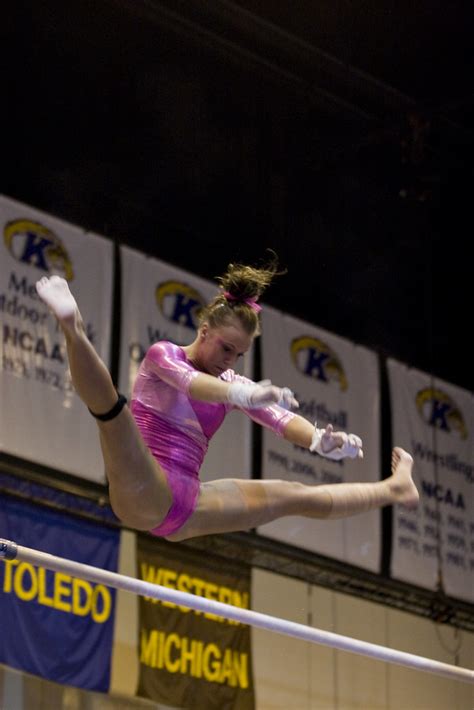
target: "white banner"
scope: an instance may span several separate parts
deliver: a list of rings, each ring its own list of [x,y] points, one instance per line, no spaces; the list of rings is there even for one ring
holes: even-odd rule
[[[129,397],[138,368],[148,348],[158,340],[168,340],[179,345],[186,345],[192,342],[196,334],[198,311],[217,294],[217,286],[201,278],[126,247],[121,247],[122,288],[120,369],[119,374],[120,390]],[[231,412],[211,441],[201,473],[201,481],[231,477],[250,478],[251,460],[251,420],[240,412]],[[250,377],[252,372],[252,351],[243,358],[239,373]]]
[[[0,450],[9,454],[88,479],[100,482],[105,481],[96,424],[73,390],[66,356],[65,341],[54,317],[39,299],[35,287],[36,281],[46,275],[58,274],[67,279],[81,310],[89,338],[104,361],[109,365],[113,272],[112,243],[103,238],[87,234],[82,230],[14,200],[0,196],[0,215],[2,234],[0,266],[0,319],[2,334],[0,357]]]
[[[281,478],[313,485],[332,483],[380,480],[380,395],[378,362],[375,354],[335,335],[264,306],[262,314],[262,377],[271,379],[274,384],[290,387],[295,393],[300,405],[299,413],[313,423],[316,419],[321,429],[331,422],[335,429],[357,434],[362,438],[364,445],[364,460],[331,461],[294,446],[265,430],[263,441],[263,478]],[[267,536],[374,571],[380,570],[380,511],[373,512],[345,519],[326,521],[297,517],[287,517],[261,527],[260,532]]]
[[[394,443],[408,450],[415,457],[414,476],[421,495],[420,505],[416,511],[409,511],[397,507],[394,512],[391,574],[395,578],[431,589],[437,589],[441,581],[443,591],[448,595],[474,603],[474,394],[393,360],[387,362],[390,383],[392,418],[392,438]]]

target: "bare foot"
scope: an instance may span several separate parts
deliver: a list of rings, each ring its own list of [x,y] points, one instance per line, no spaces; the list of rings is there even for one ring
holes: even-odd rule
[[[411,455],[400,447],[395,447],[392,451],[392,461],[391,465],[392,475],[388,480],[389,485],[394,498],[394,502],[402,504],[411,509],[416,508],[419,501],[419,493],[413,481],[412,475],[413,459]]]
[[[44,277],[36,283],[36,288],[40,297],[58,319],[60,323],[66,327],[74,325],[76,315],[78,312],[77,304],[69,289],[67,281],[63,278],[56,275],[49,277]]]

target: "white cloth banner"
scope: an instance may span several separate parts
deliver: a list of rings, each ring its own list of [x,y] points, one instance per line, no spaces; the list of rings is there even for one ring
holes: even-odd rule
[[[300,405],[299,413],[313,423],[317,420],[319,429],[331,422],[335,429],[353,433],[361,436],[364,446],[364,460],[347,459],[340,462],[332,461],[290,444],[265,430],[263,437],[263,452],[262,475],[267,479],[278,478],[312,485],[361,481],[376,481],[380,479],[380,391],[378,362],[374,353],[321,329],[265,306],[262,312],[262,377],[271,379],[277,386],[288,386],[293,390]],[[261,527],[258,531],[267,536],[374,571],[380,570],[380,536],[381,516],[378,510],[345,519],[323,521],[299,517],[286,517]]]
[[[421,498],[417,511],[408,511],[400,507],[394,509],[391,575],[395,578],[434,590],[441,583],[445,594],[474,603],[474,394],[393,360],[389,360],[387,364],[389,376],[392,414],[392,438],[394,443],[408,450],[414,457],[414,476]]]
[[[217,286],[201,278],[126,247],[121,247],[122,299],[121,343],[119,373],[120,390],[129,398],[138,368],[148,348],[157,340],[168,340],[180,345],[186,345],[192,342],[196,334],[198,311],[217,294]],[[232,477],[249,478],[251,470],[251,420],[239,412],[231,412],[211,441],[201,472],[201,481]],[[252,372],[252,351],[243,358],[239,373],[250,377]]]
[[[82,230],[19,202],[0,195],[0,216],[2,232],[0,267],[0,319],[2,334],[0,357],[0,451],[97,482],[105,481],[96,424],[72,388],[63,335],[54,317],[38,297],[34,283],[42,277],[57,274],[67,279],[81,310],[89,338],[105,363],[109,363],[111,324],[113,263],[111,242],[103,238],[87,234]]]

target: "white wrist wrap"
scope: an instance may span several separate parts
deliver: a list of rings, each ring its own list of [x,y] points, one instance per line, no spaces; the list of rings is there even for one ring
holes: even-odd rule
[[[274,403],[286,409],[290,409],[294,406],[298,406],[292,391],[288,388],[280,388],[272,386],[271,380],[264,380],[258,383],[248,382],[232,382],[229,387],[227,395],[227,400],[232,404],[238,407],[246,409],[253,409],[265,407]]]
[[[325,430],[316,428],[317,422],[315,422],[315,429],[312,437],[312,441],[309,448],[311,452],[316,452],[321,456],[333,460],[340,460],[344,458],[357,458],[361,456],[362,440],[354,434],[344,434],[344,443],[340,446],[328,452],[324,452],[321,446],[321,441]]]
[[[281,391],[280,397],[277,404],[283,408],[290,410],[294,401],[294,394],[292,390],[287,387],[283,387]]]
[[[251,397],[257,386],[256,384],[252,383],[232,382],[229,387],[227,396],[228,402],[238,407],[245,408],[253,408],[256,406],[251,402]]]
[[[324,430],[322,429],[318,429],[315,421],[315,426],[313,434],[311,443],[309,449],[312,452],[316,452],[324,457],[326,455],[322,451],[320,444]]]

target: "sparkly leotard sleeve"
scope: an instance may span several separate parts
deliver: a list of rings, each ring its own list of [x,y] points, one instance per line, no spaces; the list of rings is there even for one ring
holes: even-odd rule
[[[151,346],[140,366],[135,382],[131,399],[131,410],[146,444],[165,472],[174,499],[164,521],[151,532],[156,535],[166,536],[179,529],[194,511],[199,491],[199,472],[211,438],[223,421],[226,415],[233,407],[229,404],[197,401],[189,396],[190,385],[199,372],[187,358],[182,348],[168,341],[161,341]],[[275,405],[245,411],[253,420],[281,435],[294,414]],[[248,381],[230,369],[219,377],[230,383],[235,380]]]

